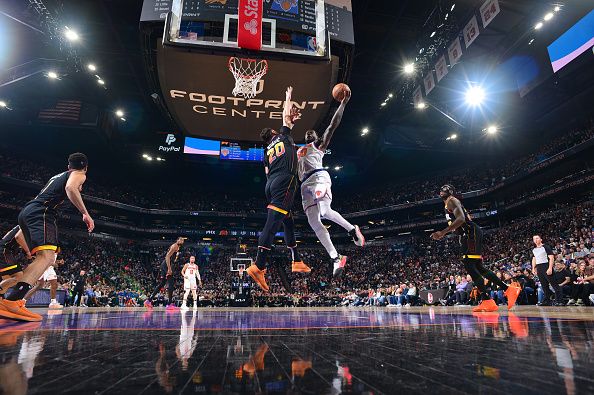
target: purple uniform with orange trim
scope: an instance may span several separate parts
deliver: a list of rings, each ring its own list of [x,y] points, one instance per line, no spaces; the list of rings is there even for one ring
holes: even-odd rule
[[[465,222],[455,231],[458,235],[462,254],[464,259],[482,259],[483,241],[483,231],[472,219],[472,218],[465,208],[464,208],[460,202],[465,218]],[[447,201],[446,200],[445,215],[449,225],[454,221],[455,217],[454,213],[447,209]]]
[[[16,256],[20,247],[16,240],[16,235],[21,228],[17,225],[5,235],[0,241],[0,277],[5,276],[9,276],[22,271],[21,265],[16,260]]]
[[[34,199],[27,203],[19,215],[19,223],[28,246],[33,254],[41,250],[50,250],[57,251],[59,247],[57,221],[58,207],[62,204],[67,197],[65,187],[72,171],[66,171],[52,177],[41,191]]]
[[[297,147],[291,135],[291,129],[283,125],[280,129],[280,134],[274,136],[265,151],[264,165],[268,168],[267,181],[265,191],[267,199],[269,203],[268,208],[280,212],[287,215],[292,208],[298,184],[297,169]]]

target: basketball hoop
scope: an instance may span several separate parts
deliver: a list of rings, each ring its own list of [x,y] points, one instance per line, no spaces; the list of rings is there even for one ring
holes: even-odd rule
[[[242,96],[247,99],[250,99],[256,96],[258,83],[263,76],[267,73],[268,68],[268,64],[266,60],[245,59],[244,58],[230,57],[229,60],[229,69],[233,75],[236,81],[235,86],[232,92],[233,96]]]

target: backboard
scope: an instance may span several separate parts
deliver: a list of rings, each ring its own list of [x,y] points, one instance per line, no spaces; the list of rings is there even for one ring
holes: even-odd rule
[[[161,39],[156,45],[156,66],[161,94],[167,110],[185,136],[205,138],[219,141],[260,142],[260,130],[267,127],[278,128],[282,125],[282,112],[286,87],[294,86],[293,104],[301,109],[302,115],[293,132],[296,141],[302,141],[306,130],[320,127],[321,120],[326,117],[333,102],[331,90],[341,75],[348,73],[350,62],[331,52],[332,33],[327,26],[327,14],[331,19],[334,32],[342,28],[337,21],[350,14],[350,0],[329,0],[334,11],[329,13],[324,0],[163,0],[170,5]],[[251,30],[253,20],[241,17],[250,7],[260,7],[261,22],[255,22],[255,35],[259,41],[253,46]]]

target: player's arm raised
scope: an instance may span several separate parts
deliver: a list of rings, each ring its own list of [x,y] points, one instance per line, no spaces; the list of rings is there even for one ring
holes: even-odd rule
[[[347,89],[344,93],[344,97],[334,115],[332,119],[330,124],[324,133],[322,137],[322,141],[319,147],[318,147],[321,151],[325,151],[328,147],[332,138],[333,134],[340,124],[346,105],[350,99],[351,95],[351,91]]]
[[[432,233],[431,236],[434,240],[439,240],[449,233],[452,232],[464,224],[466,221],[463,208],[462,207],[459,200],[453,197],[447,201],[447,208],[451,211],[453,211],[455,218],[449,226],[443,230]]]
[[[83,172],[73,171],[70,175],[65,187],[65,190],[68,198],[72,203],[79,211],[82,215],[82,220],[87,226],[88,232],[92,232],[94,228],[94,222],[87,210],[81,195],[82,186],[86,180],[86,176]]]
[[[283,112],[283,126],[288,127],[286,128],[292,129],[295,121],[301,118],[301,114],[299,110],[293,106],[292,99],[292,93],[293,89],[290,85],[286,91],[285,102]]]

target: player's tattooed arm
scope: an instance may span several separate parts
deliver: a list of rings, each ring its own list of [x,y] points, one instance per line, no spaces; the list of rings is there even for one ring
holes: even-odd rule
[[[351,95],[351,90],[346,90],[344,96],[344,97],[334,115],[332,119],[330,124],[322,136],[322,140],[318,148],[324,152],[328,147],[332,138],[333,134],[340,124],[346,105],[350,99]]]
[[[435,240],[439,240],[449,233],[454,231],[461,226],[466,222],[464,211],[460,202],[457,198],[452,197],[446,202],[446,206],[448,210],[452,211],[455,217],[454,221],[446,228],[444,230],[435,232],[431,234],[431,238]]]

